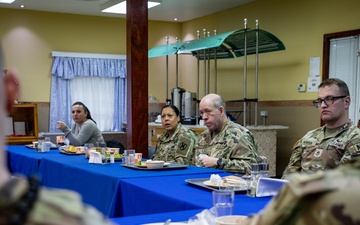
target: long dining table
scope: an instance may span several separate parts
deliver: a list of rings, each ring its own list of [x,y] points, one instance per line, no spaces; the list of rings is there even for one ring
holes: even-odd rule
[[[225,171],[211,168],[205,168],[189,166],[183,169],[155,170],[140,170],[124,167],[119,161],[112,164],[90,164],[84,155],[69,155],[61,154],[59,150],[53,150],[45,153],[41,153],[25,146],[7,146],[8,158],[8,167],[13,174],[20,174],[26,176],[37,174],[41,179],[42,185],[49,187],[69,189],[80,193],[84,202],[93,206],[110,218],[114,218],[114,222],[121,224],[126,224],[126,218],[147,216],[149,221],[157,219],[157,215],[174,214],[181,222],[188,216],[185,212],[192,213],[211,208],[211,191],[188,184],[185,180],[197,178],[210,178],[211,174],[228,175]],[[271,198],[254,198],[248,197],[242,193],[238,193],[235,198],[234,213],[245,215],[258,212]]]

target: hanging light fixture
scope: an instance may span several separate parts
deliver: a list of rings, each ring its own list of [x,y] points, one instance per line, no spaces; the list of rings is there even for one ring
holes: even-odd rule
[[[126,14],[126,0],[111,0],[101,5],[102,12],[111,13]],[[151,8],[161,4],[161,0],[149,0],[148,3],[148,8]]]
[[[0,3],[3,3],[10,4],[16,0],[0,0]]]

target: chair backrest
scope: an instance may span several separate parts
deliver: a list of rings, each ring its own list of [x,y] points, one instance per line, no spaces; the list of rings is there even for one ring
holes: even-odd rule
[[[109,141],[104,141],[106,142],[106,146],[112,148],[119,148],[119,153],[122,154],[124,153],[125,148],[119,141],[113,140],[107,140]]]

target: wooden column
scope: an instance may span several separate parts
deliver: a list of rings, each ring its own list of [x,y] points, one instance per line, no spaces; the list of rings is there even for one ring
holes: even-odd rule
[[[126,28],[127,66],[127,149],[134,149],[138,152],[142,152],[144,158],[148,158],[148,15],[147,0],[128,0],[127,2]]]

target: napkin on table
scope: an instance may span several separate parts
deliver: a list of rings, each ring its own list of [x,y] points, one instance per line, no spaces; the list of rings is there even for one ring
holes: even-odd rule
[[[90,154],[89,163],[94,163],[101,164],[102,162],[102,157],[100,153],[95,151],[91,151]]]
[[[288,183],[288,180],[269,178],[260,178],[257,185],[256,193],[256,197],[260,197],[273,196],[277,195],[280,190],[284,184]]]

